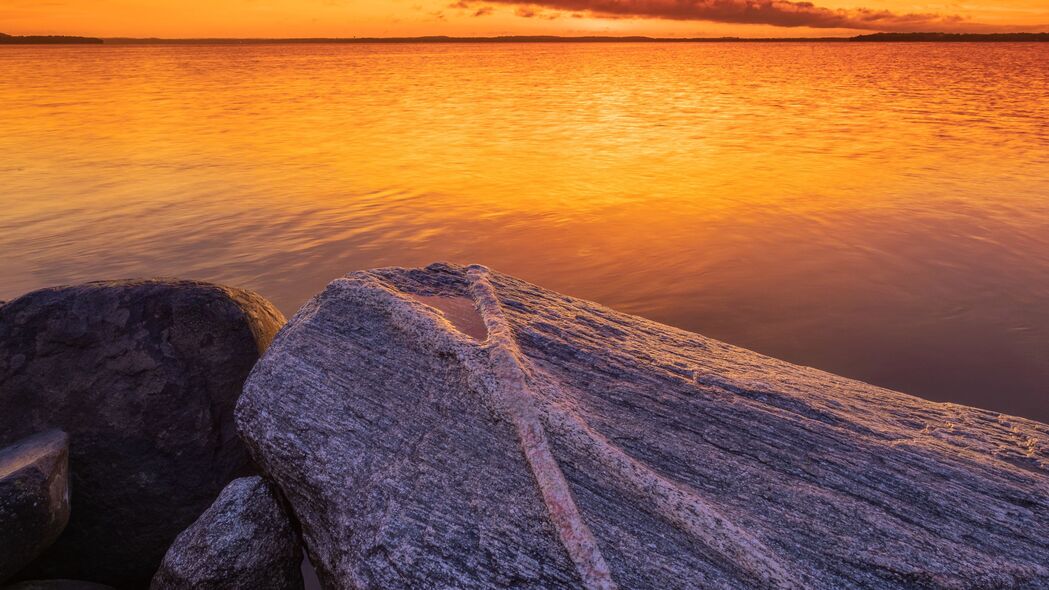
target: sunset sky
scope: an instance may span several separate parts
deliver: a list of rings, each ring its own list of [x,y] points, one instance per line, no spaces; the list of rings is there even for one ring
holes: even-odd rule
[[[945,31],[960,32],[1049,31],[1049,3],[1045,0],[817,0],[813,3],[784,0],[542,0],[531,2],[506,0],[11,0],[0,1],[0,32],[11,34],[76,34],[109,37],[117,36],[204,37],[396,36],[440,35],[479,36],[514,34],[698,36],[813,36],[847,35],[875,31]]]

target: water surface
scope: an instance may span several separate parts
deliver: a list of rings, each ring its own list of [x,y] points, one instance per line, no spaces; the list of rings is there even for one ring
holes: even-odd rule
[[[353,270],[388,265],[417,266],[439,260],[482,263],[548,287],[773,355],[915,394],[1049,420],[1049,67],[1049,44],[796,44],[718,44],[332,45],[12,47],[0,51],[0,300],[46,285],[104,278],[164,275],[220,281],[259,290],[289,314],[334,277]]]

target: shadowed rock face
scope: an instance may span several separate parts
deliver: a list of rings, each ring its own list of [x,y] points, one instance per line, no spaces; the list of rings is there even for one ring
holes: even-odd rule
[[[79,578],[124,587],[146,586],[172,540],[206,509],[227,482],[249,469],[250,461],[232,423],[233,407],[250,370],[284,320],[267,301],[250,292],[188,281],[138,281],[97,283],[36,291],[0,307],[0,445],[46,428],[61,428],[69,434],[73,505],[69,525],[56,544],[19,576],[29,578]]]
[[[425,269],[380,269],[337,279],[293,318],[253,372],[237,407],[237,424],[257,461],[283,490],[300,521],[309,554],[327,588],[628,588],[632,589],[759,588],[1049,588],[1049,425],[972,408],[934,403],[785,362],[549,291],[485,269],[435,265]],[[458,330],[441,310],[422,303],[430,298],[470,298],[487,327],[483,341]]]
[[[168,551],[151,585],[152,590],[301,590],[303,586],[301,541],[283,507],[275,489],[260,477],[248,477],[235,480],[226,487],[212,505],[188,529],[181,533]]]
[[[68,438],[62,431],[53,430],[23,439],[11,446],[0,450],[0,583],[9,578],[35,558],[55,540],[66,526],[69,517]]]
[[[37,580],[21,582],[4,588],[3,590],[113,590],[111,586],[74,580],[58,579],[52,580]]]

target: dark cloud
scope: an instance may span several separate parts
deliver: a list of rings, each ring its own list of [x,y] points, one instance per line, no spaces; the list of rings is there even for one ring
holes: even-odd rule
[[[789,27],[838,28],[900,32],[904,31],[945,30],[954,29],[965,22],[961,17],[932,14],[898,14],[886,10],[856,9],[830,9],[817,6],[810,2],[783,0],[535,0],[524,2],[517,0],[485,0],[491,4],[508,4],[518,7],[517,15],[534,16],[544,9],[616,18],[652,18],[676,20],[688,20],[746,24],[762,24]]]
[[[537,9],[533,6],[520,6],[515,11],[516,16],[527,18],[536,18],[548,20],[554,20],[561,17],[561,11],[545,11]]]
[[[471,11],[470,14],[474,17],[490,16],[493,12],[493,8],[490,6],[481,6],[475,9],[474,4],[467,0],[458,0],[448,5],[448,8],[463,11]]]

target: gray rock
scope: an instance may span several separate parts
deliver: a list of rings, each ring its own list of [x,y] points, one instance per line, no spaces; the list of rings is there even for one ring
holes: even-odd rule
[[[166,555],[152,581],[151,590],[299,590],[303,588],[301,540],[283,507],[276,488],[259,477],[235,479],[224,489],[215,502],[193,525],[180,534]]]
[[[9,578],[28,564],[57,539],[69,520],[68,436],[59,430],[51,430],[21,440],[16,444],[0,450],[0,583]]]
[[[628,589],[765,588],[1049,588],[1049,425],[982,410],[927,401],[785,362],[549,291],[485,269],[435,265],[423,270],[388,269],[357,273],[333,282],[290,321],[252,373],[237,407],[237,424],[257,461],[281,487],[303,527],[304,540],[322,581],[328,588],[618,588]],[[439,308],[460,309],[463,298],[471,300],[487,329],[483,341],[459,330]]]
[[[3,590],[114,590],[111,586],[89,582],[75,580],[61,579],[56,579],[52,580],[34,580],[21,582],[4,588]]]
[[[72,512],[68,527],[56,543],[24,572],[21,577],[84,579],[126,588],[147,586],[171,541],[208,507],[226,483],[250,470],[250,461],[233,428],[232,412],[247,374],[284,320],[268,302],[251,292],[189,281],[137,281],[97,283],[41,290],[12,301],[0,308],[0,445],[43,428],[59,427],[71,435]]]

